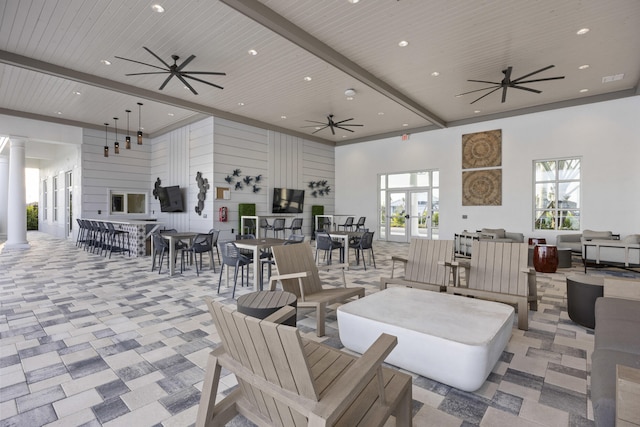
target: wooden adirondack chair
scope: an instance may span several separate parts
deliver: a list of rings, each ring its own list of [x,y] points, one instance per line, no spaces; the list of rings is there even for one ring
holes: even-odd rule
[[[390,415],[396,416],[396,426],[411,426],[412,385],[410,376],[393,369],[381,367],[382,362],[396,345],[397,337],[383,334],[360,359],[320,343],[303,340],[296,328],[271,322],[288,317],[296,309],[287,306],[263,321],[243,314],[208,298],[207,303],[223,345],[210,353],[196,423],[197,427],[223,426],[240,413],[258,426],[383,426]],[[215,402],[222,367],[230,371],[237,377],[239,386],[217,404]]]
[[[342,268],[343,281],[344,287],[323,287],[318,272],[318,268],[315,262],[310,245],[301,244],[293,245],[272,246],[272,252],[279,275],[271,277],[271,290],[275,290],[276,284],[280,280],[283,289],[296,295],[298,299],[297,307],[310,307],[316,309],[317,325],[317,336],[325,336],[325,322],[327,306],[334,303],[343,302],[353,297],[364,297],[365,291],[363,287],[347,287],[344,278],[344,269],[347,264],[335,264],[326,268]]]
[[[439,292],[444,291],[449,284],[451,276],[451,264],[454,260],[454,242],[450,240],[434,240],[419,238],[412,238],[410,244],[408,258],[392,256],[392,272],[391,277],[381,277],[380,290],[386,289],[388,284],[395,284]],[[405,273],[403,277],[394,277],[396,263],[403,263]]]
[[[448,287],[446,292],[496,301],[511,304],[517,304],[518,316],[518,328],[522,330],[528,330],[528,318],[529,304],[532,311],[537,311],[537,291],[535,270],[527,266],[528,256],[528,245],[523,243],[494,242],[490,240],[473,241],[471,258],[469,262],[462,261],[451,263],[452,267],[465,267],[466,287]],[[455,270],[453,275],[458,276],[459,270]]]

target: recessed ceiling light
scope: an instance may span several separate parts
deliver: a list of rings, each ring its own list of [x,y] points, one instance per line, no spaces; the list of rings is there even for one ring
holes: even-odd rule
[[[109,60],[103,59],[100,62],[104,65],[111,65],[111,62]]]
[[[71,92],[75,95],[81,95],[81,92],[77,91],[76,91]]]
[[[588,28],[583,28],[579,30],[575,33],[578,35],[583,35],[589,32],[591,30]]]
[[[346,98],[346,100],[351,101],[355,98],[351,96],[350,96]]]
[[[481,112],[481,110],[474,110],[474,113],[477,114]]]
[[[590,66],[587,64],[585,64],[578,67],[581,70],[588,69]]]
[[[302,79],[307,82],[308,82],[312,80],[312,78],[310,76],[306,76]]]
[[[403,127],[407,127],[410,125],[407,123],[403,123],[402,125]]]
[[[377,114],[380,116],[384,115],[384,112],[378,112]]]
[[[351,97],[355,95],[356,93],[356,91],[354,89],[350,88],[346,90],[345,89],[344,95],[345,93],[345,96]]]
[[[172,112],[168,113],[168,116],[173,117],[174,115],[174,113],[170,113]]]
[[[61,115],[64,114],[60,111],[57,111],[56,113],[57,115]]]
[[[158,4],[155,4],[151,6],[151,7],[154,12],[161,13],[165,12],[165,10],[162,6]]]
[[[318,130],[322,129],[322,127],[318,126],[317,126],[313,129]]]
[[[256,56],[258,54],[257,50],[253,49],[250,49],[248,52],[248,54],[252,56]]]
[[[344,135],[343,134],[342,138],[346,138],[348,136]]]
[[[244,106],[246,104],[243,102],[238,102],[239,107],[240,106]]]
[[[189,87],[185,86],[182,87],[186,90],[190,90]]]
[[[400,47],[404,47],[408,46],[409,42],[405,40],[403,40],[398,43],[398,44]]]
[[[432,77],[436,77],[440,75],[440,73],[436,71],[432,72],[431,75]]]
[[[281,115],[280,117],[281,119],[285,119],[288,117],[285,115]]]
[[[358,0],[348,0],[349,3],[354,4],[356,4],[360,1]]]
[[[582,89],[578,92],[583,93],[588,92],[589,89],[583,88],[585,89]]]

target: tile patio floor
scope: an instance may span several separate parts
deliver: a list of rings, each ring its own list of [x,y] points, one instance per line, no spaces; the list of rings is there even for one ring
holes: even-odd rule
[[[72,242],[55,239],[42,233],[28,232],[31,250],[19,251],[0,250],[0,426],[191,426],[195,421],[207,355],[220,341],[202,298],[210,295],[228,304],[233,304],[230,287],[216,296],[218,275],[206,269],[198,279],[193,268],[173,277],[150,271],[150,258],[131,259],[115,254],[111,260],[77,249]],[[414,426],[593,426],[593,418],[589,394],[590,357],[593,346],[593,332],[568,320],[566,308],[565,274],[582,270],[574,258],[574,267],[551,274],[538,274],[539,311],[530,313],[530,329],[526,332],[514,328],[510,342],[482,388],[472,393],[462,391],[413,374]],[[347,275],[349,284],[365,286],[368,293],[377,292],[380,275],[391,273],[390,256],[406,254],[408,245],[374,241],[377,268],[364,271],[361,266],[351,268]],[[304,336],[316,339],[311,311],[299,310],[298,325]],[[329,315],[324,343],[341,348],[334,313]],[[237,384],[231,374],[222,379],[227,390]],[[338,283],[338,276],[322,273],[327,283]],[[231,425],[240,426],[251,425],[245,419],[236,418]],[[616,271],[612,274],[640,278],[640,274]],[[239,287],[235,297],[251,290]],[[610,274],[603,270],[590,270],[591,274]]]

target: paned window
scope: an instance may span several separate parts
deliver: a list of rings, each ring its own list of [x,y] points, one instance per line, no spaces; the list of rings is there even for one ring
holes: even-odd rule
[[[581,158],[567,158],[563,159],[534,161],[534,210],[534,229],[539,230],[543,229],[554,230],[580,230],[581,198]]]

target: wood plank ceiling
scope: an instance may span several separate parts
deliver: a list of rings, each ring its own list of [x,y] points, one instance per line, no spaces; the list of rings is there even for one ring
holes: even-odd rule
[[[532,111],[637,95],[640,76],[640,2],[634,0],[584,1],[450,0],[446,2],[431,0],[263,0],[224,0],[220,1],[158,0],[166,12],[154,13],[151,1],[113,0],[19,0],[0,0],[0,113],[95,127],[119,115],[119,127],[125,126],[127,108],[131,110],[131,127],[137,128],[137,102],[143,102],[143,124],[146,133],[157,134],[206,113],[334,144],[341,144],[519,114]],[[174,77],[161,92],[159,88],[167,75],[128,76],[124,74],[159,70],[115,58],[119,56],[155,65],[162,65],[142,47],[146,46],[170,64],[173,53],[183,60],[193,53],[196,57],[185,69],[226,72],[227,76],[198,76],[225,89],[221,90],[191,80],[199,95],[193,95]],[[480,89],[489,85],[466,81],[472,79],[500,82],[503,69],[512,65],[514,79],[549,65],[556,66],[531,78],[562,76],[566,79],[527,84],[541,94],[509,88],[505,104],[501,102],[501,90],[471,104],[483,91],[456,98],[459,93]],[[323,122],[329,113],[337,120],[353,118],[352,123],[364,124],[352,133],[338,129],[333,136],[328,128],[318,132],[307,120]],[[345,89],[357,91],[351,101],[345,96]],[[622,75],[621,79],[603,83],[603,78]],[[576,35],[580,28],[590,28],[588,34]],[[409,43],[405,48],[397,44],[404,39]]]

